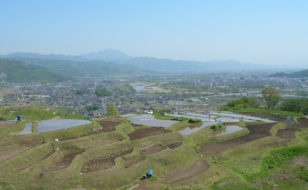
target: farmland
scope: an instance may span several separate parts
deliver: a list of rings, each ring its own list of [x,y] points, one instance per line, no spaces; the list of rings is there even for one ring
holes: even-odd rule
[[[245,122],[241,120],[235,123],[244,129],[240,131],[225,135],[217,135],[220,130],[224,130],[228,124],[223,124],[221,128],[214,130],[210,127],[206,127],[195,133],[183,137],[178,131],[188,126],[187,119],[166,128],[135,125],[124,117],[117,116],[93,118],[92,124],[66,129],[39,133],[35,131],[31,134],[19,135],[26,123],[39,119],[31,115],[36,113],[36,108],[21,108],[18,112],[27,113],[25,120],[17,123],[2,122],[0,126],[0,189],[129,189],[229,189],[273,189],[278,186],[285,190],[292,186],[294,190],[307,188],[307,164],[308,160],[307,143],[308,130],[306,125],[307,119],[295,119],[292,127],[284,120],[278,120],[274,123],[252,122]],[[65,114],[56,113],[46,110],[41,110],[45,119],[50,119],[54,117],[67,118]],[[152,178],[140,182],[140,177],[149,169],[153,169],[154,173]],[[2,117],[10,117],[12,112],[2,111]],[[80,116],[71,114],[70,118],[80,118]],[[276,119],[285,116],[276,115]]]

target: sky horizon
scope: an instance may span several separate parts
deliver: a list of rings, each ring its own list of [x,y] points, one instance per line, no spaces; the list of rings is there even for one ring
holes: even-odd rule
[[[286,1],[262,0],[254,2],[241,0],[229,1],[191,0],[193,1],[177,0],[164,1],[160,0],[151,1],[133,0],[128,1],[122,0],[105,1],[93,0],[86,1],[78,0],[69,0],[65,1],[55,0],[48,0],[44,1],[36,0],[21,1],[15,0],[2,0],[0,4],[1,33],[0,38],[0,55],[18,52],[30,52],[44,54],[51,54],[76,55],[108,49],[115,49],[134,57],[152,57],[182,60],[208,61],[213,60],[233,60],[248,63],[276,65],[280,64],[289,65],[302,65],[308,63],[308,21],[308,1],[302,0]]]

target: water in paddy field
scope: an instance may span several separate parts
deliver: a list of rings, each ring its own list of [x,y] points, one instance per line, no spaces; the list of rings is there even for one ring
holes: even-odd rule
[[[180,134],[185,136],[188,135],[195,133],[206,127],[218,124],[218,122],[213,122],[214,121],[210,122],[203,122],[203,123],[201,127],[192,128],[188,127],[183,130],[179,131]]]
[[[67,119],[59,119],[55,120],[50,120],[39,122],[37,127],[37,131],[40,132],[44,132],[57,130],[66,129],[83,125],[91,124],[91,121],[85,120]]]
[[[144,89],[145,87],[145,85],[137,85],[133,87],[136,91],[138,93]]]
[[[177,121],[165,120],[161,120],[157,119],[152,115],[142,115],[133,117],[129,118],[126,119],[130,120],[133,124],[139,125],[143,125],[153,127],[162,127],[167,128],[176,123],[177,123]]]
[[[232,126],[226,126],[226,129],[225,129],[218,134],[217,136],[220,136],[230,134],[243,130],[243,128],[239,126],[235,125],[230,125]]]

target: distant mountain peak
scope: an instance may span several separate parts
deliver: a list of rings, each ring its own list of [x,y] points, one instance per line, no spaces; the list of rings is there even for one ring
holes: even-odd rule
[[[90,60],[100,60],[104,61],[113,62],[125,61],[131,59],[132,57],[120,51],[112,49],[105,49],[105,50],[89,53],[80,55],[80,57]]]

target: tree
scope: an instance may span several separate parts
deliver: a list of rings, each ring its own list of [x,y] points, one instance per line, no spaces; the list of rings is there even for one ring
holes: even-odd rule
[[[96,88],[95,90],[95,94],[100,97],[109,96],[113,95],[110,93],[112,92],[110,92],[105,88]]]
[[[262,92],[263,99],[264,99],[267,105],[267,108],[270,109],[274,109],[277,104],[278,104],[280,97],[279,93],[277,89],[270,86],[269,86],[265,88],[264,88]]]
[[[110,116],[114,116],[118,115],[118,111],[114,103],[113,102],[109,104],[107,108],[107,114],[105,115]]]

